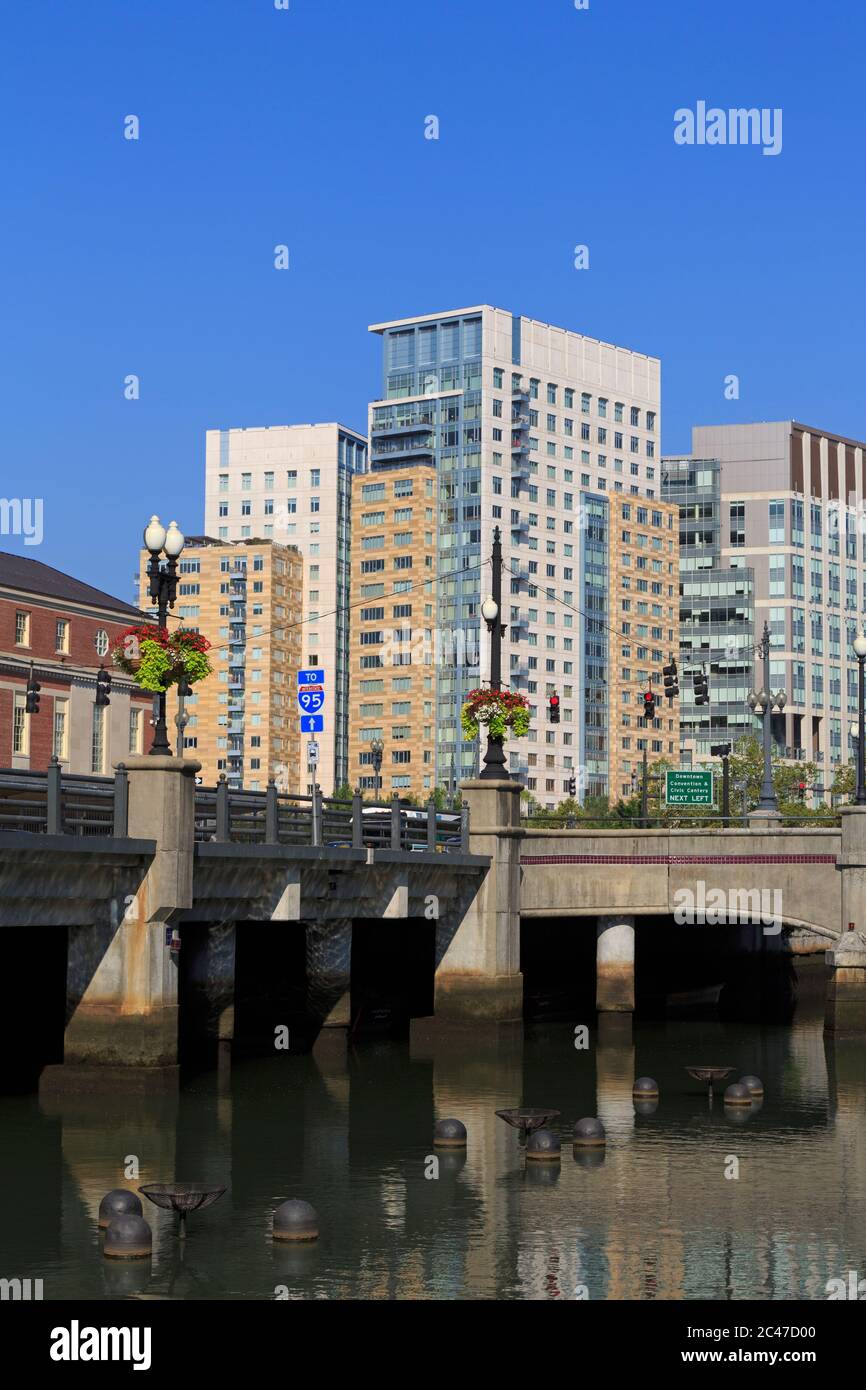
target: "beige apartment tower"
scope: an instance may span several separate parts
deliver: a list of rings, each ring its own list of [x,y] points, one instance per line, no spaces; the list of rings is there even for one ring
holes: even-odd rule
[[[650,764],[664,757],[677,764],[680,738],[679,699],[665,700],[659,669],[679,654],[679,507],[674,503],[616,494],[610,496],[610,607],[612,622],[609,668],[610,707],[609,800],[628,799],[638,787],[644,750]],[[644,717],[644,695],[651,687],[656,697],[656,716],[650,727]]]
[[[180,559],[177,601],[169,620],[170,627],[185,625],[201,632],[211,643],[212,673],[185,702],[184,750],[201,762],[203,784],[212,786],[223,773],[233,789],[264,790],[272,777],[280,790],[296,793],[305,789],[306,778],[301,776],[299,727],[296,710],[296,673],[301,664],[301,623],[303,608],[303,560],[296,548],[257,538],[231,543],[205,536],[188,538]],[[147,551],[140,552],[139,584],[141,608],[148,611]],[[178,704],[175,690],[170,690],[168,704],[169,740],[176,742]]]
[[[349,773],[351,783],[369,795],[429,798],[434,788],[435,753],[436,559],[436,470],[428,464],[413,463],[354,477],[352,503]],[[376,741],[382,742],[380,771],[375,768]]]

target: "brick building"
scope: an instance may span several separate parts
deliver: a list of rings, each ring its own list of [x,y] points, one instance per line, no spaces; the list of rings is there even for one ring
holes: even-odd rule
[[[44,770],[55,753],[66,773],[109,774],[113,764],[132,752],[146,752],[150,744],[152,698],[109,665],[112,681],[109,706],[96,706],[96,674],[106,658],[110,641],[125,628],[142,619],[139,611],[132,606],[40,562],[18,555],[0,552],[0,767]],[[39,713],[25,713],[27,683],[31,665],[41,687]]]

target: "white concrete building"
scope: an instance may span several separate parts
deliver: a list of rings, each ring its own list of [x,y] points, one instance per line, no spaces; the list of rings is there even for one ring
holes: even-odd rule
[[[348,732],[349,536],[352,474],[365,468],[367,444],[363,435],[336,423],[207,430],[205,532],[224,542],[260,537],[296,546],[304,558],[302,665],[325,668],[326,689],[323,732],[315,737],[320,749],[316,778],[326,794],[346,781]],[[306,748],[308,739],[301,739],[299,785],[308,785]]]
[[[771,635],[770,679],[774,692],[783,687],[788,697],[784,713],[772,716],[773,737],[781,756],[817,762],[827,791],[840,764],[854,759],[850,726],[857,711],[857,663],[850,644],[866,620],[866,444],[790,420],[692,428],[693,454],[721,461],[721,556],[724,565],[754,571],[754,644],[768,621]],[[763,677],[753,666],[752,682],[757,689]]]

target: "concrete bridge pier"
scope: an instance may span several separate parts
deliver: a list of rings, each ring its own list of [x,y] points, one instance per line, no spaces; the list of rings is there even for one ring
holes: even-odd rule
[[[201,765],[193,760],[144,755],[126,759],[129,778],[129,836],[156,842],[156,851],[134,896],[125,904],[120,920],[101,933],[96,927],[78,927],[70,932],[67,978],[67,1015],[63,1066],[46,1069],[41,1082],[46,1087],[87,1084],[79,1074],[82,1069],[104,1068],[176,1069],[178,1058],[178,967],[170,945],[171,926],[180,911],[193,905],[194,808],[195,776]]]
[[[840,936],[834,948],[826,953],[828,972],[825,1031],[844,1037],[866,1037],[866,807],[853,805],[841,810],[841,848],[836,866],[842,877],[842,903]]]
[[[523,978],[520,967],[520,850],[523,833],[520,826],[520,784],[506,780],[478,779],[463,783],[460,788],[469,807],[470,853],[490,856],[490,868],[478,887],[462,918],[458,912],[437,922],[434,1016],[449,1023],[521,1023],[523,1014]]]
[[[224,921],[205,927],[201,944],[194,941],[191,934],[185,933],[182,947],[185,984],[185,1019],[188,1010],[195,1046],[204,1049],[222,1065],[230,1060],[235,1033],[235,1004],[236,926],[235,921]]]
[[[351,996],[352,918],[316,923],[309,923],[306,927],[307,1009],[314,1024],[320,1028],[348,1028],[351,1023]]]
[[[600,1013],[612,1013],[629,1014],[634,1011],[635,992],[634,985],[635,929],[633,916],[617,914],[610,916],[600,916],[597,921],[597,956],[596,1007]]]

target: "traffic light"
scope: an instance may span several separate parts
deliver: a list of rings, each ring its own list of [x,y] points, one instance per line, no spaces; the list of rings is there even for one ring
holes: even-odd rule
[[[35,679],[32,662],[26,688],[25,711],[28,714],[35,714],[39,713],[40,703],[40,698],[39,693],[41,689],[41,684]]]
[[[653,691],[650,690],[643,694],[643,714],[645,719],[648,723],[654,720],[655,716],[655,696]]]
[[[664,680],[664,693],[667,698],[672,701],[679,693],[677,665],[673,657],[671,657],[670,663],[662,668]]]
[[[548,717],[550,723],[558,724],[560,721],[560,697],[556,694],[549,695],[548,706]]]
[[[569,780],[568,785],[568,793],[571,798],[575,797],[577,789],[577,785],[575,777],[572,776]]]
[[[109,694],[111,686],[111,674],[101,665],[96,678],[96,697],[95,702],[96,706],[108,706],[110,703]]]
[[[724,758],[730,755],[732,746],[730,742],[726,742],[718,744],[711,745],[710,750],[711,755]]]
[[[185,676],[184,676],[179,679],[177,690],[178,697],[185,698],[192,696],[193,692],[192,688]]]
[[[695,672],[693,676],[694,698],[694,703],[697,705],[709,704],[709,690],[708,679],[703,670]]]
[[[806,783],[802,781],[798,783],[798,794],[801,801],[805,801]]]

